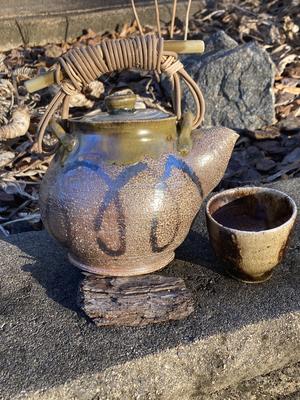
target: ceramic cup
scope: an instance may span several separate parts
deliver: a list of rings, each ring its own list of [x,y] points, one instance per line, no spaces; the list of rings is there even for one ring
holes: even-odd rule
[[[284,255],[296,219],[297,209],[295,202],[286,194],[274,189],[259,187],[242,187],[224,191],[212,197],[208,202],[206,208],[206,218],[210,241],[217,256],[226,263],[228,273],[233,277],[244,282],[262,282],[270,278],[273,268],[280,263]]]

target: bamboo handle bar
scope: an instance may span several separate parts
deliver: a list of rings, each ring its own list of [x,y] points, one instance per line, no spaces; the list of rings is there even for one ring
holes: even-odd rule
[[[52,70],[47,72],[25,82],[24,85],[28,92],[32,93],[50,86],[55,83],[55,72]],[[61,71],[60,74],[60,79],[63,79],[63,75]]]
[[[200,54],[204,52],[204,42],[200,40],[165,40],[164,43],[164,50],[176,52],[178,54]],[[25,82],[25,86],[28,92],[32,93],[47,87],[55,83],[54,71],[48,71],[48,72]],[[61,73],[60,79],[63,79],[63,74]]]
[[[176,52],[178,54],[201,54],[203,53],[205,49],[205,45],[203,41],[201,40],[165,40],[164,43],[164,50]]]

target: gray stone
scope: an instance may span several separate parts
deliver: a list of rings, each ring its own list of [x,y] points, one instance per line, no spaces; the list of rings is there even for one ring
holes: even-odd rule
[[[210,52],[216,52],[220,50],[230,49],[234,48],[238,46],[238,43],[232,38],[223,31],[221,30],[209,36],[204,39],[205,45],[205,55]]]
[[[201,56],[193,55],[183,58],[183,64],[202,90],[206,103],[204,126],[224,126],[238,130],[246,129],[251,130],[263,128],[275,122],[275,116],[273,88],[275,69],[274,65],[266,51],[256,44],[252,43],[238,46],[223,33],[220,33],[216,36],[212,36],[208,44],[208,53]],[[194,109],[193,101],[185,86],[184,92],[186,108]],[[221,49],[222,43],[226,49]]]
[[[300,227],[298,223],[287,255],[283,264],[276,268],[271,279],[264,284],[250,285],[237,282],[226,276],[222,266],[216,259],[209,245],[202,208],[185,243],[178,249],[175,260],[162,273],[168,276],[181,276],[194,294],[195,312],[186,320],[140,328],[97,328],[84,317],[76,305],[76,295],[81,274],[67,262],[66,253],[44,232],[33,232],[15,235],[0,242],[0,269],[1,279],[0,302],[0,399],[9,399],[54,400],[109,400],[120,399],[163,400],[196,399],[243,381],[300,361],[300,305],[299,290],[300,244],[299,239]],[[272,186],[290,194],[300,207],[300,179],[278,182]]]

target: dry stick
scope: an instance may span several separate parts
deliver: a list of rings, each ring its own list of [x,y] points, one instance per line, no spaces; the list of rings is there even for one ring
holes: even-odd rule
[[[188,33],[189,17],[190,11],[192,0],[189,0],[186,13],[185,23],[185,27],[184,40],[187,40]]]
[[[170,33],[170,38],[172,39],[174,34],[174,30],[176,14],[177,4],[177,0],[174,0],[173,2],[173,6],[171,22]]]
[[[16,101],[18,106],[20,106],[20,99],[18,91],[18,88],[16,80],[16,76],[12,74],[12,82],[15,94]]]
[[[142,36],[144,36],[143,31],[138,15],[135,4],[134,0],[131,0],[132,7],[133,11],[138,27],[139,30]]]
[[[155,0],[155,4],[156,18],[158,32],[158,36],[160,37],[162,36],[161,33],[160,16],[159,9],[158,0]]]
[[[8,218],[9,220],[13,217],[20,211],[22,210],[34,200],[29,199],[27,200],[14,210],[9,214]]]

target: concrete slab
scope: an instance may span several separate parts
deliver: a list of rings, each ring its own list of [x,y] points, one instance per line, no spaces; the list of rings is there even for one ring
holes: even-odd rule
[[[300,227],[298,222],[288,255],[283,264],[276,269],[271,280],[261,285],[249,285],[236,282],[225,275],[220,264],[216,261],[209,244],[205,227],[202,208],[186,241],[177,252],[176,260],[165,270],[165,274],[183,277],[195,295],[196,311],[187,320],[142,328],[99,329],[88,322],[76,307],[75,300],[80,273],[68,263],[65,252],[56,245],[45,232],[33,232],[16,235],[0,243],[1,258],[0,263],[1,288],[0,297],[0,399],[77,399],[81,400],[140,399],[197,399],[238,382],[264,374],[300,360],[300,269]],[[300,178],[271,185],[292,195],[300,208]]]

